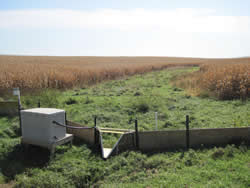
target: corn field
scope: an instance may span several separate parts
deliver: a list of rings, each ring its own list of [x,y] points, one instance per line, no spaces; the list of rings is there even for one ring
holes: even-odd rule
[[[245,100],[250,97],[250,61],[242,62],[235,62],[211,64],[207,63],[200,66],[200,70],[194,73],[187,75],[182,78],[181,77],[174,83],[177,85],[184,88],[188,89],[191,94],[198,95],[204,95],[205,92],[208,95],[214,95],[220,99],[224,100],[239,99]]]
[[[201,81],[201,87],[206,90],[211,91],[216,93],[220,99],[236,99],[238,98],[245,99],[250,96],[250,63],[248,64],[242,64],[236,63],[238,64],[234,64],[218,65],[219,64],[211,65],[205,65],[201,66],[201,77],[200,75]]]
[[[190,60],[174,58],[157,58],[151,57],[147,58],[143,57],[49,57],[41,56],[43,57],[21,56],[0,56],[0,90],[8,89],[18,87],[22,89],[40,89],[49,88],[64,89],[68,88],[81,87],[98,83],[105,80],[110,80],[126,76],[148,72],[154,70],[159,70],[170,67],[181,66],[191,66],[198,65],[201,60],[199,59],[194,59]]]
[[[234,99],[238,98],[245,99],[249,97],[250,93],[250,58],[220,59],[187,58],[165,57],[57,57],[35,56],[0,56],[0,93],[7,89],[18,87],[25,90],[52,88],[59,89],[67,89],[77,87],[84,87],[98,83],[106,80],[110,80],[132,75],[137,74],[142,74],[151,71],[174,67],[200,66],[200,70],[174,80],[175,84],[186,89],[191,93],[195,95],[199,95],[204,92],[215,95],[221,99]]]

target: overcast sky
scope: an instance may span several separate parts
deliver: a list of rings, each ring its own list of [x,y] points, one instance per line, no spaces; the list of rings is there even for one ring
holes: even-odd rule
[[[33,55],[96,56],[173,56],[184,57],[235,57],[250,56],[250,1],[246,0],[135,0],[31,0],[1,0],[0,7],[0,54]]]

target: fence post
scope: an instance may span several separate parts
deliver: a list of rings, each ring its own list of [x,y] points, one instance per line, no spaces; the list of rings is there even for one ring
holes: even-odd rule
[[[189,140],[190,142],[189,137],[189,117],[190,116],[186,115],[186,147],[188,151],[190,145],[189,144]]]
[[[155,112],[155,128],[156,132],[158,129],[158,125],[156,124],[158,124],[157,120],[158,122],[158,114],[159,113]]]
[[[97,117],[95,115],[94,120],[94,127],[98,126],[97,125]]]
[[[94,140],[95,138],[94,144],[96,145],[98,143],[97,136],[97,126],[96,128],[97,124],[97,118],[95,115],[94,120]]]
[[[38,102],[38,108],[40,108],[40,99]]]
[[[65,123],[67,126],[67,114],[65,110]]]
[[[138,130],[138,122],[136,118],[135,123],[135,146],[138,151],[139,148],[139,143]]]
[[[22,123],[21,112],[22,108],[20,100],[20,97],[18,100],[18,112],[19,118],[20,130],[22,136]]]
[[[13,91],[13,95],[18,96],[18,114],[19,118],[20,130],[21,136],[22,134],[22,125],[21,112],[22,108],[21,103],[20,92],[19,88],[14,88]]]

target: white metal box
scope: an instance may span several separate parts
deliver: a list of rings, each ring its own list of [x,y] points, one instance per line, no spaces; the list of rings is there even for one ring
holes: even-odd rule
[[[58,121],[57,122],[65,125],[65,112],[64,110],[49,108],[36,108],[32,109],[24,110],[21,111],[22,133],[22,142],[24,143],[42,146],[50,149],[53,144],[54,143],[59,140],[63,139],[66,135],[66,128],[61,126],[56,125],[51,122],[56,121]]]

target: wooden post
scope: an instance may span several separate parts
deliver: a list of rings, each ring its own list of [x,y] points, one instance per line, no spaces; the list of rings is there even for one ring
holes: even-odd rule
[[[40,108],[40,99],[38,102],[38,108]]]
[[[189,137],[189,117],[190,116],[186,115],[186,147],[188,151],[189,147],[189,140],[190,142]]]
[[[138,130],[138,122],[136,118],[135,123],[135,146],[138,151],[139,148],[139,143]]]

